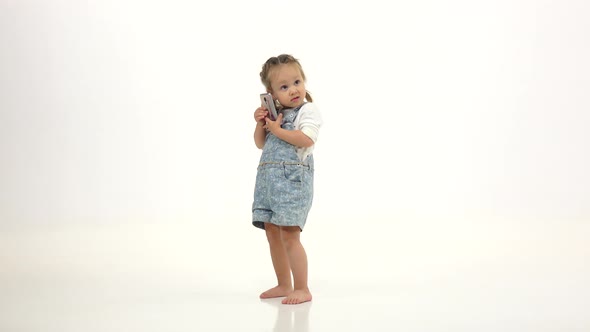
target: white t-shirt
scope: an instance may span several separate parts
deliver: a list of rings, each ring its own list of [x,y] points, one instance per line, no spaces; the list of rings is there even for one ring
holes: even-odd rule
[[[311,102],[306,102],[300,109],[294,121],[294,125],[295,129],[300,130],[311,139],[315,143],[310,147],[305,147],[307,148],[299,147],[297,149],[297,154],[300,160],[303,161],[312,153],[319,134],[319,130],[323,122],[321,115],[317,107]]]

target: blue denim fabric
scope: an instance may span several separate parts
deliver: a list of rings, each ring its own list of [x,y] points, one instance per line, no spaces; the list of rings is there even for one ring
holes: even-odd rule
[[[264,229],[264,223],[269,222],[281,226],[298,226],[303,231],[313,199],[313,178],[314,168],[312,155],[308,156],[303,162],[299,160],[296,151],[296,147],[268,133],[258,168],[252,208],[253,216],[252,222],[254,226]],[[289,130],[294,130],[293,123],[299,109],[293,109],[283,110],[283,122],[280,127]]]

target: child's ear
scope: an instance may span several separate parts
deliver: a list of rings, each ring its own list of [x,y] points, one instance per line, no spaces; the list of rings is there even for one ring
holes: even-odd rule
[[[279,101],[278,99],[279,98],[275,99],[274,98],[275,108],[279,109],[279,110],[283,108],[283,107]]]

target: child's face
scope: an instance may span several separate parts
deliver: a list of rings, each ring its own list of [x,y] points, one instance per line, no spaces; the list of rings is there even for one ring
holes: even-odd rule
[[[273,98],[278,99],[283,107],[288,108],[294,108],[303,104],[306,93],[305,84],[298,68],[295,64],[282,64],[273,69],[271,76],[271,85]]]

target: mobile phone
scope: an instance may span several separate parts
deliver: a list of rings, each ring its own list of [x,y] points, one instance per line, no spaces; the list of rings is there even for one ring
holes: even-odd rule
[[[263,93],[259,95],[261,96],[260,97],[263,108],[264,106],[269,112],[269,118],[275,122],[278,116],[278,115],[277,111],[275,107],[274,101],[271,94],[269,93]]]

